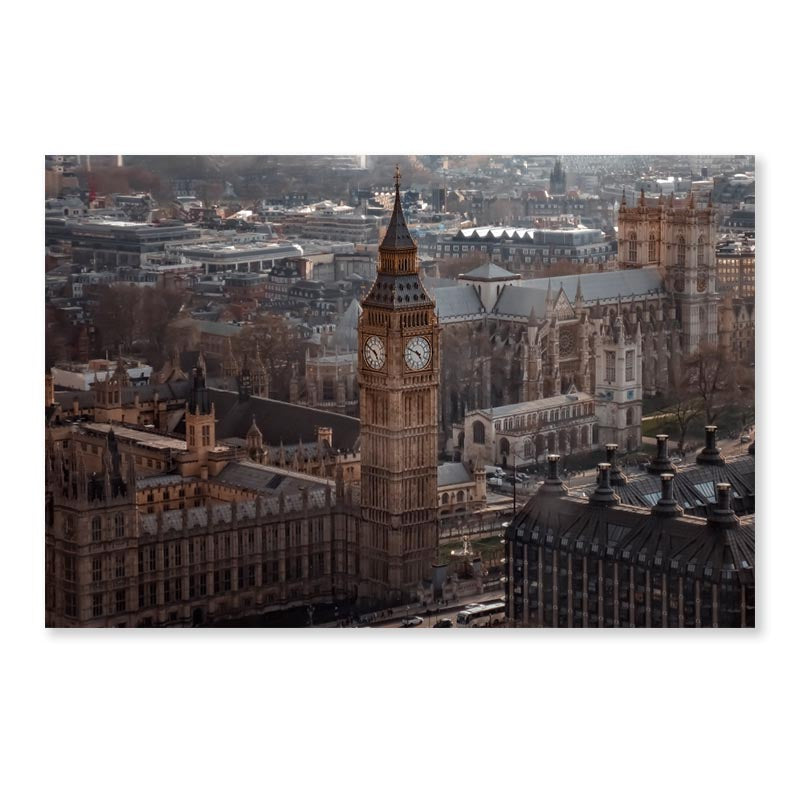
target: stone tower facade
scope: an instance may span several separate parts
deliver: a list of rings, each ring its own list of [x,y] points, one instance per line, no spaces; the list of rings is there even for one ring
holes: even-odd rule
[[[594,342],[595,360],[595,412],[598,418],[598,439],[601,444],[616,443],[625,451],[635,451],[641,447],[642,383],[642,338],[640,325],[637,321],[632,331],[627,328],[621,311],[612,318],[608,316],[597,323],[598,327]]]
[[[672,295],[681,332],[681,352],[684,356],[693,354],[703,345],[716,346],[718,325],[717,314],[719,299],[716,289],[716,228],[713,209],[710,199],[706,207],[698,208],[692,194],[684,201],[676,201],[671,195],[667,202],[661,195],[655,205],[648,203],[642,191],[637,204],[629,206],[623,196],[618,218],[619,244],[619,260],[621,268],[633,269],[656,264],[663,273],[667,291]]]
[[[417,592],[421,582],[429,578],[437,547],[437,488],[440,331],[434,303],[421,283],[418,267],[417,248],[408,230],[401,207],[398,170],[394,208],[387,232],[380,246],[376,281],[362,304],[363,312],[358,325],[359,345],[358,367],[360,394],[361,438],[361,568],[362,584],[359,594],[400,603]]]

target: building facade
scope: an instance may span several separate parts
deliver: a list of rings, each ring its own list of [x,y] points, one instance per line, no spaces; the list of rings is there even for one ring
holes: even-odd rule
[[[589,498],[570,496],[558,476],[558,455],[551,455],[548,479],[510,524],[506,536],[506,586],[507,620],[511,627],[753,627],[755,623],[755,533],[753,517],[738,517],[732,508],[731,484],[718,481],[704,517],[686,514],[673,494],[674,473],[665,472],[659,476],[660,490],[648,507],[624,504],[612,483],[612,464],[600,463],[597,488]]]
[[[419,273],[416,246],[407,228],[401,207],[398,171],[393,215],[379,250],[378,276],[363,302],[359,326],[359,379],[361,419],[361,501],[363,548],[362,578],[367,582],[366,592],[387,592],[391,598],[401,601],[430,575],[438,540],[437,453],[439,372],[439,328],[434,302],[423,287]]]

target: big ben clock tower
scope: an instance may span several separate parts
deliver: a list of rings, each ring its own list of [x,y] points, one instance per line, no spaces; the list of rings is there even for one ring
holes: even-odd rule
[[[360,571],[364,580],[362,593],[385,601],[404,602],[412,596],[423,579],[429,578],[437,547],[438,523],[437,466],[439,366],[439,327],[434,304],[422,284],[418,270],[417,248],[406,225],[400,202],[400,169],[395,174],[396,195],[392,217],[379,250],[377,277],[362,305],[363,311],[359,323],[359,373],[361,429],[361,476],[362,542]]]

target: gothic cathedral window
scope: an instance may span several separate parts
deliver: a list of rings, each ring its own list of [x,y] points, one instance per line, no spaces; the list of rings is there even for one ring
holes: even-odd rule
[[[686,248],[685,239],[682,235],[678,237],[677,258],[677,265],[681,267],[685,266],[686,260]]]

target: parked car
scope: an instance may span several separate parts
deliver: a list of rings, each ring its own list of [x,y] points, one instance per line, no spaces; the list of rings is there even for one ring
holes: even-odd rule
[[[452,619],[448,618],[443,618],[435,623],[433,627],[438,628],[449,628],[453,627],[453,623]]]
[[[411,627],[418,626],[423,624],[423,620],[420,616],[406,617],[402,622],[402,627]]]
[[[750,442],[750,436],[746,434],[745,434],[740,437],[740,443],[744,444]]]

